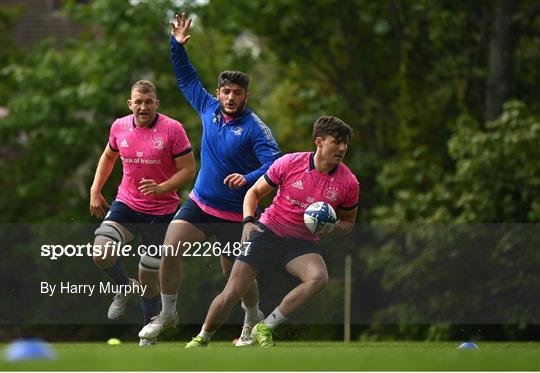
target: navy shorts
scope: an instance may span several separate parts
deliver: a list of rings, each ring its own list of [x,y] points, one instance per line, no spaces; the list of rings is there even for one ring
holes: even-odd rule
[[[296,258],[303,255],[313,253],[323,256],[321,250],[312,242],[300,239],[288,237],[279,237],[267,227],[258,221],[256,224],[264,231],[262,232],[255,231],[250,240],[251,244],[247,252],[243,252],[236,259],[247,263],[261,270],[269,268],[275,268],[276,263],[284,268],[287,263]]]
[[[236,222],[216,217],[205,212],[190,198],[188,198],[174,217],[173,220],[183,220],[189,222],[200,230],[206,235],[207,239],[214,235],[217,242],[220,242],[222,248],[228,243],[232,249],[235,242],[240,242],[243,227],[241,222]],[[221,255],[231,260],[235,260],[235,255],[223,253]]]
[[[151,215],[138,212],[134,210],[122,202],[114,200],[104,220],[105,221],[112,221],[120,224],[135,236],[140,235],[142,244],[147,246],[152,245],[158,246],[163,244],[168,225],[174,216],[174,213],[163,215]]]

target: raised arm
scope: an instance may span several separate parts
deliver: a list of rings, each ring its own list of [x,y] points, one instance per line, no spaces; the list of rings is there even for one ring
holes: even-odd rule
[[[184,12],[181,17],[176,14],[176,22],[171,23],[171,27],[170,46],[172,61],[177,83],[182,93],[190,104],[199,114],[203,113],[210,104],[218,102],[217,100],[205,90],[201,83],[196,70],[191,63],[185,50],[184,46],[191,37],[188,33],[191,25],[191,18],[187,20]]]
[[[176,23],[172,22],[170,23],[171,27],[171,35],[175,38],[177,42],[183,45],[186,44],[191,36],[188,34],[191,24],[192,20],[190,17],[186,22],[186,17],[185,13],[182,13],[181,17],[177,14],[175,15]]]

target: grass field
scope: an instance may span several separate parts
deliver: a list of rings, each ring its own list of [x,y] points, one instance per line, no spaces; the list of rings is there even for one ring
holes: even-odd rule
[[[393,343],[373,342],[356,342],[348,344],[333,342],[283,342],[271,349],[262,349],[257,347],[235,348],[229,343],[212,343],[209,348],[187,350],[183,348],[185,342],[161,343],[151,348],[140,348],[134,343],[127,343],[117,346],[110,346],[105,343],[58,343],[52,345],[58,354],[58,359],[53,361],[35,361],[8,363],[2,358],[0,370],[95,370],[150,370],[154,371],[165,370],[181,371],[186,370],[213,370],[217,371],[234,370],[238,371],[251,370],[312,370],[316,371],[351,370],[524,370],[532,371],[540,370],[540,343],[478,343],[480,350],[456,350],[458,343],[398,342]]]

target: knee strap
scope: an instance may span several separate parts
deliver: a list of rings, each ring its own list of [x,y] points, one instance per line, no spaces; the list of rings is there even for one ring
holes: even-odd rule
[[[146,254],[141,256],[139,263],[139,269],[151,272],[158,272],[160,267],[161,259],[159,258],[153,257]]]
[[[115,242],[121,243],[125,242],[122,234],[120,230],[111,224],[108,224],[104,222],[95,230],[94,234],[96,237],[101,236],[109,239]]]

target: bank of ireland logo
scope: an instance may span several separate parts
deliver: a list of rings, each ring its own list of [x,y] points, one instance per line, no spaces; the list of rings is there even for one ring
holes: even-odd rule
[[[137,151],[136,154],[137,157],[142,158],[143,156],[143,152],[141,151],[142,152]]]
[[[325,194],[325,198],[328,200],[332,201],[336,201],[338,196],[338,191],[336,187],[330,187],[326,190]]]
[[[306,199],[307,203],[311,204],[315,202],[315,199],[313,197],[309,197],[309,195]]]
[[[236,127],[233,129],[233,133],[238,136],[240,136],[242,133],[243,132],[243,128],[241,127]]]
[[[162,137],[156,137],[158,138],[154,138],[153,144],[153,148],[160,150],[162,150],[164,147],[164,143]]]

